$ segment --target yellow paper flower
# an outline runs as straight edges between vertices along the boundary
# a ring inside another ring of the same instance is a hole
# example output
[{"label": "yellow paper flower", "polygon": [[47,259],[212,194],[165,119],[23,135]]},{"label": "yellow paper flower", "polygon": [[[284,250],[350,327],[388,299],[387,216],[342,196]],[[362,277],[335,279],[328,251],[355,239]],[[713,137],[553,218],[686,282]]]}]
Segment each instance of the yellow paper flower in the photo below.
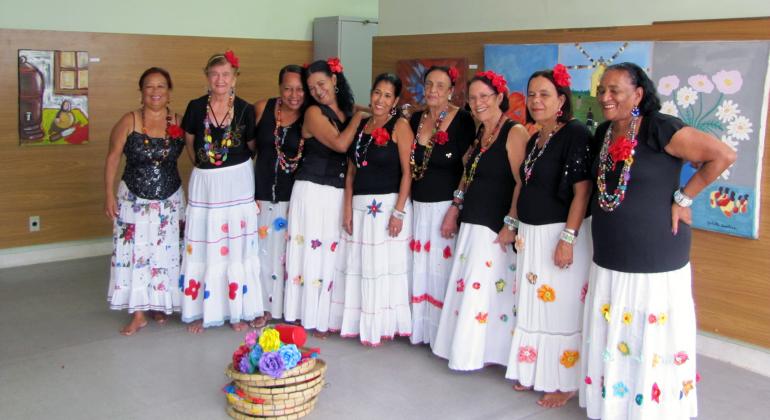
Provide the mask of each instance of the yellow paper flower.
[{"label": "yellow paper flower", "polygon": [[538,290],[538,298],[545,302],[553,302],[555,299],[555,290],[551,287],[547,285],[542,285]]},{"label": "yellow paper flower", "polygon": [[610,304],[604,304],[603,306],[602,304],[601,311],[602,313],[607,322],[610,322],[610,318],[611,306]]},{"label": "yellow paper flower", "polygon": [[631,324],[633,319],[633,315],[629,312],[624,312],[623,317],[623,322],[625,325],[629,325]]},{"label": "yellow paper flower", "polygon": [[567,350],[563,352],[560,363],[567,368],[572,368],[579,359],[579,352],[575,350]]},{"label": "yellow paper flower", "polygon": [[265,328],[262,333],[259,339],[259,343],[261,347],[264,352],[270,352],[275,351],[279,349],[281,344],[280,340],[280,336],[277,330],[270,328]]},{"label": "yellow paper flower", "polygon": [[663,313],[662,313],[658,315],[658,324],[661,325],[661,326],[666,324],[667,320],[667,314]]}]

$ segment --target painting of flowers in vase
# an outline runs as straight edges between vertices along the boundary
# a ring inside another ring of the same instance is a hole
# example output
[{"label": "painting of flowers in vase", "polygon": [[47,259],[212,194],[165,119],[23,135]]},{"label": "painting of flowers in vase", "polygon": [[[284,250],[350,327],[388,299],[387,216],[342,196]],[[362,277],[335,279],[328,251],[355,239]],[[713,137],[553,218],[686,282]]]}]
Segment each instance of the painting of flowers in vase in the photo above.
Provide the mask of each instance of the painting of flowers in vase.
[{"label": "painting of flowers in vase", "polygon": [[[693,227],[744,237],[758,238],[759,196],[762,155],[765,137],[768,94],[768,62],[770,42],[745,42],[660,42],[655,44],[653,58],[653,77],[662,106],[661,112],[678,117],[690,126],[711,134],[737,152],[737,161],[695,198],[693,206]],[[679,181],[684,186],[697,170],[698,163],[686,162]]]}]

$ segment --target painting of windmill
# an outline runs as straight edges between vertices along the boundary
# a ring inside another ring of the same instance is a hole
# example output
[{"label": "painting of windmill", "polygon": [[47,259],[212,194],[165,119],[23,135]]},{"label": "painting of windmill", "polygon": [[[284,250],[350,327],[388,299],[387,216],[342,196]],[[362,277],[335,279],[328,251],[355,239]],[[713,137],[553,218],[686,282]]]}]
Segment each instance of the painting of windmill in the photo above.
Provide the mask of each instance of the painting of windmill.
[{"label": "painting of windmill", "polygon": [[559,44],[559,63],[564,64],[572,77],[573,107],[575,117],[584,122],[591,128],[595,128],[603,119],[596,97],[596,93],[598,85],[604,72],[609,65],[626,61],[635,63],[650,72],[653,42],[618,42],[600,42]]}]

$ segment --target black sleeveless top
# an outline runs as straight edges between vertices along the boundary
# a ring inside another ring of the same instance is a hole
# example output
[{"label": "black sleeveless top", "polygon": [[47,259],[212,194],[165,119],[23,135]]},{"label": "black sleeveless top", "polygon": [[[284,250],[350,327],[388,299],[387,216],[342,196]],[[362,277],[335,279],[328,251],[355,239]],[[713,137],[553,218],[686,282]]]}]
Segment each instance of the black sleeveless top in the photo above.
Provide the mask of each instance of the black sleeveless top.
[{"label": "black sleeveless top", "polygon": [[[520,166],[520,177],[522,184],[517,203],[517,215],[522,222],[532,225],[541,225],[566,222],[574,194],[573,187],[575,183],[592,179],[591,172],[592,156],[590,146],[591,134],[585,125],[576,120],[570,120],[548,142],[545,150],[535,162],[529,180],[525,183],[524,162]],[[527,142],[525,157],[530,155],[538,137],[537,133]],[[533,158],[541,151],[539,149],[534,151]]]},{"label": "black sleeveless top", "polygon": [[[234,100],[234,117],[230,124],[233,134],[233,143],[228,152],[227,160],[219,166],[210,163],[204,148],[204,122],[207,112],[208,96],[206,95],[190,101],[187,108],[182,121],[182,127],[184,131],[195,136],[194,140],[195,158],[195,167],[202,169],[212,169],[236,165],[251,159],[251,152],[246,143],[253,140],[255,136],[255,111],[253,106],[236,96]],[[226,129],[216,127],[212,120],[210,127],[212,142],[218,144],[224,135]]]},{"label": "black sleeveless top", "polygon": [[357,195],[398,193],[402,174],[397,144],[393,140],[393,130],[399,117],[392,117],[383,127],[388,133],[390,138],[384,146],[377,146],[370,135],[363,132],[366,123],[369,119],[363,120],[359,125],[356,138],[348,152],[348,157],[353,164],[357,165],[353,185],[353,194]]},{"label": "black sleeveless top", "polygon": [[[294,180],[294,174],[286,172],[280,168],[277,158],[274,130],[276,127],[275,108],[277,104],[277,98],[271,98],[267,102],[259,122],[256,127],[256,140],[255,195],[256,200],[276,202],[281,201],[289,201]],[[278,134],[281,149],[288,159],[297,155],[301,137],[301,116],[293,124],[279,128]]]},{"label": "black sleeveless top", "polygon": [[[475,131],[475,123],[469,112],[460,109],[446,129],[449,140],[445,145],[434,144],[427,170],[423,178],[413,181],[411,189],[412,200],[422,202],[438,202],[452,200],[454,191],[457,187],[462,176],[462,157],[473,142]],[[414,158],[417,165],[422,165],[426,148],[418,143],[414,152]],[[424,111],[414,113],[410,120],[410,125],[416,136],[421,118]]]},{"label": "black sleeveless top", "polygon": [[132,131],[127,138],[123,151],[126,157],[126,163],[122,179],[133,194],[143,199],[156,200],[162,200],[168,198],[180,188],[181,180],[177,166],[177,160],[185,145],[183,137],[175,140],[169,139],[167,146],[164,138],[149,138],[148,144],[144,144],[145,136],[137,131]]},{"label": "black sleeveless top", "polygon": [[[501,127],[497,138],[490,148],[481,156],[476,169],[473,181],[465,192],[463,209],[460,215],[460,222],[482,225],[487,227],[497,234],[503,226],[503,219],[510,211],[515,181],[506,148],[506,141],[511,128],[515,126],[515,122],[508,120]],[[476,147],[470,155],[467,165],[468,169],[480,151],[480,147]]]},{"label": "black sleeveless top", "polygon": [[[688,263],[691,239],[691,228],[680,221],[677,236],[671,233],[671,209],[674,191],[679,188],[682,160],[666,153],[664,149],[675,133],[686,125],[680,119],[656,112],[643,118],[638,134],[633,163],[630,170],[630,176],[624,200],[613,212],[607,212],[601,209],[598,203],[598,192],[596,188],[591,202],[592,210],[592,233],[594,249],[593,261],[601,267],[616,271],[632,273],[652,273],[672,271],[683,267]],[[616,188],[623,165],[619,163],[614,171],[606,172],[606,188],[611,194]],[[610,126],[608,121],[597,127],[595,138],[595,149],[598,156],[606,132]],[[597,179],[599,156],[593,163],[593,178]]]},{"label": "black sleeveless top", "polygon": [[[308,181],[337,188],[344,188],[344,184],[347,167],[347,158],[346,154],[337,152],[327,147],[316,139],[311,137],[305,141],[303,156],[300,166],[297,171],[295,179]],[[329,120],[340,132],[344,130],[350,120],[349,118],[344,122],[340,121],[335,112],[327,106],[323,105],[316,105]]]}]

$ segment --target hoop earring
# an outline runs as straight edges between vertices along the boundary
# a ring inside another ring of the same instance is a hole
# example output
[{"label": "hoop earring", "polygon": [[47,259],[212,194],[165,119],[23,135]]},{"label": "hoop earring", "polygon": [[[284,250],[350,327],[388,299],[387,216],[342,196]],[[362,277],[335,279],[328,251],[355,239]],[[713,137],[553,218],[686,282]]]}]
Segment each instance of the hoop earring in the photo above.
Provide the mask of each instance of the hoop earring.
[{"label": "hoop earring", "polygon": [[640,115],[640,110],[636,104],[632,109],[631,111],[631,115],[634,117],[639,117]]}]

